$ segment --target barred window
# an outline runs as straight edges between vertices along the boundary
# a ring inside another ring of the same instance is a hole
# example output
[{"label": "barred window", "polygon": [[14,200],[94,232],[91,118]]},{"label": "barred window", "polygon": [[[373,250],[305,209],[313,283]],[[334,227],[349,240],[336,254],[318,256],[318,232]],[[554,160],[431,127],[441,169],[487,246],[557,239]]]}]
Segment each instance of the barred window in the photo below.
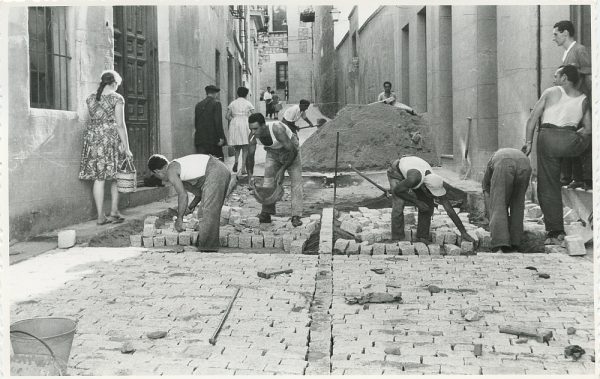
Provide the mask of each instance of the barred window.
[{"label": "barred window", "polygon": [[66,7],[29,7],[29,43],[30,65],[30,99],[31,107],[38,108],[44,108],[64,110],[68,110],[68,65],[71,58],[68,54],[67,45],[66,20]]}]

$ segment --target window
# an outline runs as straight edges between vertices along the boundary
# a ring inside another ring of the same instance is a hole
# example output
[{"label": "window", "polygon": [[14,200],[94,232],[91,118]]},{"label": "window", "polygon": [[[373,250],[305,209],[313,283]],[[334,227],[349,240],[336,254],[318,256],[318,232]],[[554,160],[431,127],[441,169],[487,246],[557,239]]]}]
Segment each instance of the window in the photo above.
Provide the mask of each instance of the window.
[{"label": "window", "polygon": [[273,6],[272,11],[273,14],[272,29],[273,32],[288,32],[287,17],[287,10],[285,6]]},{"label": "window", "polygon": [[66,7],[29,7],[29,43],[30,65],[30,99],[31,107],[38,108],[44,108],[64,110],[68,110],[68,64],[71,58],[68,54],[66,28]]},{"label": "window", "polygon": [[286,89],[287,85],[288,77],[288,62],[276,62],[276,88],[279,89]]}]

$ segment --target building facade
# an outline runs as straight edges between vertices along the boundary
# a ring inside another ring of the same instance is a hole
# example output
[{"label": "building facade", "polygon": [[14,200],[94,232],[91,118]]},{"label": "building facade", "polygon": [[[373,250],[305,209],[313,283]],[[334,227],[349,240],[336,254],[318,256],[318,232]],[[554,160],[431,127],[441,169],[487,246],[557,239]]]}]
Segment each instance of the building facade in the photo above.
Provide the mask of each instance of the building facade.
[{"label": "building facade", "polygon": [[84,99],[96,90],[103,70],[115,68],[123,78],[123,84],[119,90],[126,100],[126,119],[131,147],[140,181],[147,175],[146,160],[152,153],[161,153],[170,158],[193,153],[194,106],[205,97],[204,86],[211,84],[219,85],[224,117],[227,103],[235,98],[237,86],[247,86],[251,92],[249,99],[258,107],[258,30],[264,27],[265,15],[261,7],[193,6],[129,6],[25,7],[13,6],[9,8],[9,64],[9,210],[11,239],[21,239],[67,225],[91,219],[95,213],[90,182],[78,180],[78,175],[83,133],[88,114]]},{"label": "building facade", "polygon": [[[552,41],[553,24],[561,20],[572,20],[576,26],[576,40],[590,47],[590,6],[381,6],[359,27],[357,14],[361,7],[355,7],[349,16],[349,31],[328,57],[320,57],[321,63],[335,60],[337,111],[347,104],[364,104],[374,102],[382,90],[384,81],[390,81],[401,102],[409,105],[427,118],[437,138],[436,145],[444,166],[460,170],[464,166],[468,140],[468,159],[471,165],[469,177],[480,181],[489,156],[500,147],[522,148],[525,136],[525,123],[533,106],[543,90],[552,85],[552,75],[561,62],[564,50]],[[324,91],[318,91],[317,103],[328,103]],[[324,28],[328,28],[331,22],[324,16]]]}]

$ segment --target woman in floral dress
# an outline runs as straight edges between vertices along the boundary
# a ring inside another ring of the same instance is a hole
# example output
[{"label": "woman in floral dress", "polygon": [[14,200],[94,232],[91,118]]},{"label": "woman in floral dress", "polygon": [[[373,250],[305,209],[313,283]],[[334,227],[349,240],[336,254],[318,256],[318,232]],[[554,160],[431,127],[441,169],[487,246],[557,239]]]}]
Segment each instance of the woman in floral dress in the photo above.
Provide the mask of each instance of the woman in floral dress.
[{"label": "woman in floral dress", "polygon": [[[101,82],[96,93],[91,94],[87,97],[86,102],[90,117],[84,133],[83,149],[80,166],[79,179],[86,180],[93,180],[93,195],[97,212],[97,224],[102,225],[112,222],[118,223],[124,220],[118,209],[119,195],[115,178],[120,163],[127,159],[132,159],[132,154],[129,147],[128,136],[124,116],[124,98],[116,92],[122,80],[117,72],[110,70],[102,73]],[[104,188],[106,180],[112,181],[111,186],[111,211],[109,215],[103,215]]]},{"label": "woman in floral dress", "polygon": [[242,87],[238,87],[237,92],[238,98],[230,103],[226,115],[226,119],[230,121],[229,128],[229,132],[228,145],[235,147],[235,162],[233,168],[233,172],[237,172],[238,166],[238,159],[241,149],[242,153],[242,163],[241,174],[246,174],[246,160],[248,152],[248,147],[249,141],[248,137],[250,132],[248,121],[248,117],[254,112],[254,106],[246,98],[249,92],[248,88]]}]

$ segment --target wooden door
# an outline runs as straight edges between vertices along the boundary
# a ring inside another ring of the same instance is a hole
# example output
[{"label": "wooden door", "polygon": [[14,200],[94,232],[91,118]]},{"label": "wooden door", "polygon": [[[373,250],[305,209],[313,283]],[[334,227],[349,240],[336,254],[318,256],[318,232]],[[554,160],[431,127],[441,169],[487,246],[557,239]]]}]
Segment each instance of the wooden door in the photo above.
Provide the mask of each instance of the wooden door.
[{"label": "wooden door", "polygon": [[143,176],[147,174],[147,159],[154,153],[158,152],[159,142],[158,117],[158,68],[156,8],[151,6],[115,6],[113,11],[114,19],[114,32],[115,44],[114,51],[115,69],[123,77],[123,83],[118,92],[125,98],[125,117],[128,131],[130,147],[134,157],[135,165],[139,175]]}]

